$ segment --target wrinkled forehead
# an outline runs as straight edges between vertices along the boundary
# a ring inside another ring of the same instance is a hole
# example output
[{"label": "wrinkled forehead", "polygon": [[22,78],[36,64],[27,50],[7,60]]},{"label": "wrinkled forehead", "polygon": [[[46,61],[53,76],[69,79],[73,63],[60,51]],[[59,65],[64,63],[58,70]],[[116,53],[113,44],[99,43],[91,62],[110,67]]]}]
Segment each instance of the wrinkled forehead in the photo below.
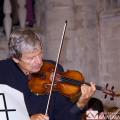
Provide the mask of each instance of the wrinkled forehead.
[{"label": "wrinkled forehead", "polygon": [[39,56],[43,55],[43,50],[41,49],[35,49],[33,50],[28,50],[23,52],[22,54],[22,58],[26,57],[30,57]]},{"label": "wrinkled forehead", "polygon": [[29,52],[42,51],[42,45],[38,42],[39,43],[35,42],[37,43],[33,45],[34,44],[28,44],[23,41],[21,44],[21,51],[22,53]]}]

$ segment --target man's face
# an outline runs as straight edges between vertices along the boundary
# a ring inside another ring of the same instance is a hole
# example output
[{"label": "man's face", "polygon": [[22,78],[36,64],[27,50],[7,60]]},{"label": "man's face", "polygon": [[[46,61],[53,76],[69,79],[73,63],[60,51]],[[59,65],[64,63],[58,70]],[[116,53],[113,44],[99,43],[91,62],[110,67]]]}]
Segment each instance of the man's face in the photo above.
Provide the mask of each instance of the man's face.
[{"label": "man's face", "polygon": [[43,54],[41,49],[37,50],[39,49],[36,50],[27,52],[25,52],[22,54],[22,58],[19,60],[15,58],[12,59],[18,64],[18,65],[25,74],[34,73],[39,71],[43,63],[42,58],[43,58]]}]

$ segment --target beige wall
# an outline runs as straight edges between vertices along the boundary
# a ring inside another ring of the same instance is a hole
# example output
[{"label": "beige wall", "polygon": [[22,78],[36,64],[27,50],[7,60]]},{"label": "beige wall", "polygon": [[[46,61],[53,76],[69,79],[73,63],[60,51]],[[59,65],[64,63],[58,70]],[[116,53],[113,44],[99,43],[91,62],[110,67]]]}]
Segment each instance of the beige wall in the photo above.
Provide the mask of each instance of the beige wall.
[{"label": "beige wall", "polygon": [[[62,0],[60,1],[51,0],[46,3],[47,4],[46,17],[46,39],[45,43],[46,49],[45,56],[47,59],[51,59],[56,60],[57,58],[58,51],[62,34],[62,32],[65,20],[68,20],[68,24],[65,37],[61,55],[60,58],[60,63],[64,66],[65,70],[70,69],[77,70],[83,73],[83,74],[88,82],[92,81],[101,86],[105,88],[106,84],[109,83],[108,89],[111,89],[112,85],[114,85],[116,91],[119,91],[119,85],[120,87],[119,78],[119,74],[120,66],[119,57],[120,46],[119,48],[120,43],[119,36],[119,14],[117,17],[116,14],[112,12],[112,13],[108,15],[107,13],[103,15],[102,13],[97,14],[97,5],[96,0],[80,0],[82,1],[76,0],[67,0],[66,2]],[[103,103],[109,106],[120,106],[119,98],[115,98],[115,100],[114,101],[110,101],[110,97],[108,95],[108,99],[104,99],[104,94],[101,92],[96,92],[95,96],[103,100]],[[114,31],[117,34],[113,35]],[[111,16],[113,17],[108,17]]]}]

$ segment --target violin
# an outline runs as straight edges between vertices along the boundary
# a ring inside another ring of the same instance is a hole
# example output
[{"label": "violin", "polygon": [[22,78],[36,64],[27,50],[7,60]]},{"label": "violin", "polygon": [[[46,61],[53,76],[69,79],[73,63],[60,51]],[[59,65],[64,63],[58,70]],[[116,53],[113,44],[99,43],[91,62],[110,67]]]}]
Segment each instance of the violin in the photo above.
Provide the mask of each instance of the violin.
[{"label": "violin", "polygon": [[[57,73],[56,71],[55,79],[53,87],[53,91],[57,91],[61,93],[63,95],[68,97],[72,100],[74,96],[75,96],[80,93],[81,89],[80,87],[83,83],[84,84],[90,85],[90,83],[85,82],[85,79],[82,73],[78,71],[74,70],[68,70],[65,72],[60,72],[58,68],[57,69]],[[47,62],[44,61],[40,71],[37,73],[32,74],[31,78],[28,83],[29,87],[29,88],[34,94],[39,95],[49,94],[51,84],[51,80],[50,78],[53,71],[55,67],[55,65],[51,63]],[[120,94],[113,91],[114,87],[112,87],[110,91],[108,88],[108,83],[105,88],[103,88],[100,86],[96,85],[96,89],[102,91],[104,94],[105,92],[105,97],[106,99],[107,95],[111,96],[111,100],[113,100],[115,96],[120,96]]]}]

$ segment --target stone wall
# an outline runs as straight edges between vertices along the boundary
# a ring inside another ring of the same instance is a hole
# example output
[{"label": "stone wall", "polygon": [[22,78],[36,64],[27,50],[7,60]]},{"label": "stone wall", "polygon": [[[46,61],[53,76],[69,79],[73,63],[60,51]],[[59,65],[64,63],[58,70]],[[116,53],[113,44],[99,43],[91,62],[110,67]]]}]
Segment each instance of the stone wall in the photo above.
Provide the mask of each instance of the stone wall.
[{"label": "stone wall", "polygon": [[[106,18],[101,14],[97,12],[97,5],[96,0],[68,0],[64,1],[62,0],[60,1],[50,0],[46,2],[46,32],[45,39],[46,37],[45,44],[45,55],[46,59],[49,59],[56,60],[57,58],[58,51],[62,34],[62,32],[65,20],[69,21],[68,22],[67,28],[66,32],[63,46],[60,58],[60,63],[64,66],[65,70],[70,69],[77,70],[81,72],[85,76],[85,80],[88,82],[92,81],[101,86],[105,88],[106,84],[109,83],[108,89],[111,89],[112,85],[114,85],[116,89],[114,90],[119,91],[119,71],[120,67],[119,58],[119,49],[120,51],[119,44],[120,44],[119,37],[119,17],[116,17],[116,13],[111,13],[110,17],[112,15],[114,19],[108,18],[107,17],[107,13],[105,14]],[[110,97],[107,98],[109,99],[104,100],[104,94],[100,91],[96,92],[95,96],[102,100],[104,104],[109,103],[109,107],[111,105],[120,106],[119,100],[116,97],[114,101],[110,101]],[[113,35],[113,33],[114,32],[117,34]]]},{"label": "stone wall", "polygon": [[97,77],[98,79],[98,43],[96,25],[96,4],[95,0],[91,0],[94,2],[89,1],[85,1],[81,0],[82,1],[77,1],[70,0],[65,2],[64,0],[59,1],[55,2],[54,0],[51,0],[47,2],[46,21],[47,26],[46,35],[46,49],[47,47],[46,56],[49,60],[50,59],[56,60],[59,47],[62,34],[62,32],[65,20],[69,21],[68,22],[67,28],[65,36],[64,42],[60,59],[61,64],[63,64],[66,69],[74,69],[81,71],[85,76],[88,81],[92,81],[96,80]]},{"label": "stone wall", "polygon": [[0,60],[6,59],[8,56],[8,41],[7,41],[5,36],[1,36],[0,39]]},{"label": "stone wall", "polygon": [[[117,91],[119,94],[120,86],[119,76],[120,68],[120,21],[120,11],[118,11],[117,15],[116,12],[112,12],[111,14],[101,14],[100,21],[100,37],[99,41],[100,43],[99,50],[100,54],[99,59],[99,69],[101,84],[105,86],[107,82],[109,85],[108,87],[110,90],[113,85],[114,87],[114,91]],[[116,97],[113,102],[108,100],[103,102],[108,105],[113,104],[116,106],[120,106],[119,97]]]}]

